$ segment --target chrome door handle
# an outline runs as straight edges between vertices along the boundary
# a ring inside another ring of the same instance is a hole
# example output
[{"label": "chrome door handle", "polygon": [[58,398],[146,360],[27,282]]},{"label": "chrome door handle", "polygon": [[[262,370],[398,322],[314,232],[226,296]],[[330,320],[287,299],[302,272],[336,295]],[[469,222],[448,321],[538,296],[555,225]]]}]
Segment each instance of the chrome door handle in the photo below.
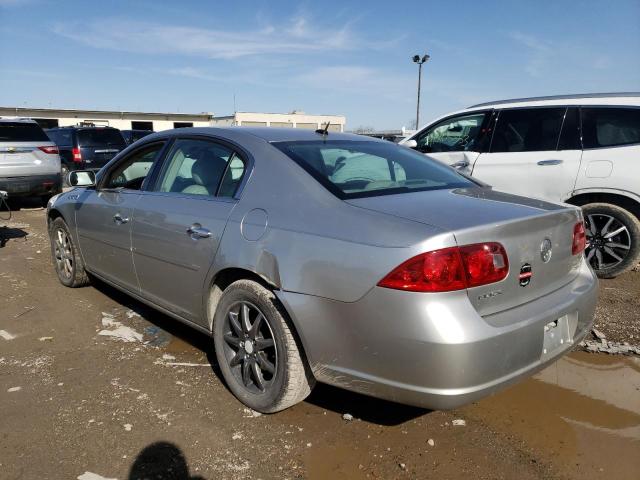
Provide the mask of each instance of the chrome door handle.
[{"label": "chrome door handle", "polygon": [[199,223],[196,223],[187,229],[187,233],[194,239],[203,238],[207,238],[211,237],[211,231],[206,228],[202,227]]},{"label": "chrome door handle", "polygon": [[113,221],[118,225],[124,224],[128,222],[130,218],[126,217],[122,217],[120,213],[118,213],[113,216]]},{"label": "chrome door handle", "polygon": [[449,165],[452,167],[457,169],[469,167],[469,162],[466,160],[462,160]]},{"label": "chrome door handle", "polygon": [[537,164],[541,166],[554,165],[558,165],[563,163],[563,160],[541,160],[543,161],[538,161]]}]

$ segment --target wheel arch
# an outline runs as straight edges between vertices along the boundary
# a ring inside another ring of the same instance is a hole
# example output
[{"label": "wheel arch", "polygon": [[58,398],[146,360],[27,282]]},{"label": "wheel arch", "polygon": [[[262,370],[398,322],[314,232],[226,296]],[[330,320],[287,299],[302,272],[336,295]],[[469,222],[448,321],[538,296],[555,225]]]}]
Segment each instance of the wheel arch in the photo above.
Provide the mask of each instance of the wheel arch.
[{"label": "wheel arch", "polygon": [[567,203],[580,207],[590,203],[606,203],[614,205],[627,210],[640,220],[640,201],[630,196],[625,194],[606,191],[591,191],[587,192],[579,193],[566,200]]},{"label": "wheel arch", "polygon": [[310,366],[307,350],[306,342],[300,332],[294,315],[292,315],[286,303],[282,301],[277,293],[280,288],[274,281],[249,269],[237,267],[227,267],[217,272],[210,282],[209,291],[207,298],[206,313],[207,315],[209,331],[213,333],[213,323],[216,310],[223,293],[226,288],[234,282],[240,280],[251,280],[274,292],[277,301],[282,309],[285,313],[292,333],[300,349],[301,355],[308,366]]}]

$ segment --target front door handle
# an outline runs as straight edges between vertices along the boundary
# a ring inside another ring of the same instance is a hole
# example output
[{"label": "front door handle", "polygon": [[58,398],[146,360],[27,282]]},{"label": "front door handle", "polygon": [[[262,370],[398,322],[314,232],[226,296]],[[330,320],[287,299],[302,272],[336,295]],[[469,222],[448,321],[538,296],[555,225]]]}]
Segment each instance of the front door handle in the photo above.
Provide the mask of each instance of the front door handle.
[{"label": "front door handle", "polygon": [[119,213],[118,213],[113,216],[113,221],[118,225],[124,224],[128,222],[130,218],[126,217],[121,217],[123,216]]},{"label": "front door handle", "polygon": [[193,239],[206,238],[211,237],[211,231],[206,228],[202,227],[199,223],[195,223],[187,229],[187,234],[191,236]]},{"label": "front door handle", "polygon": [[558,165],[563,163],[563,160],[555,159],[557,160],[542,160],[537,162],[538,165],[543,166],[554,165]]},{"label": "front door handle", "polygon": [[451,164],[451,168],[452,167],[456,169],[460,169],[468,167],[470,163],[466,160],[462,160]]}]

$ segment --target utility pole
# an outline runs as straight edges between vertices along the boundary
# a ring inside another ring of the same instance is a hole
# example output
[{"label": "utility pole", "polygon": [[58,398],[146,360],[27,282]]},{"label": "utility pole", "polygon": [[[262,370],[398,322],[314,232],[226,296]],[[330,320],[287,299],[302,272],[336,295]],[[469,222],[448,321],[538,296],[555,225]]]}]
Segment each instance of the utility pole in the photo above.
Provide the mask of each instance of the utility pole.
[{"label": "utility pole", "polygon": [[417,97],[416,120],[415,128],[417,131],[420,127],[419,119],[420,111],[420,106],[421,84],[421,72],[423,64],[427,62],[431,58],[427,53],[421,57],[418,55],[414,55],[412,59],[414,63],[418,64],[419,70],[418,80]]}]

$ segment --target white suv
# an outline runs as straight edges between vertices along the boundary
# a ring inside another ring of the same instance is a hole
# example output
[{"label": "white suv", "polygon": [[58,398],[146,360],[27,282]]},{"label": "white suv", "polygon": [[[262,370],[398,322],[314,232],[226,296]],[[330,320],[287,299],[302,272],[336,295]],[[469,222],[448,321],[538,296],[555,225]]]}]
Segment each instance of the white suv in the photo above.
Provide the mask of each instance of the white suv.
[{"label": "white suv", "polygon": [[636,265],[640,258],[640,93],[601,94],[560,96],[507,100],[481,104],[439,118],[401,143],[448,164],[502,191],[581,206],[584,211],[588,237],[587,258],[600,277],[611,278]]}]

